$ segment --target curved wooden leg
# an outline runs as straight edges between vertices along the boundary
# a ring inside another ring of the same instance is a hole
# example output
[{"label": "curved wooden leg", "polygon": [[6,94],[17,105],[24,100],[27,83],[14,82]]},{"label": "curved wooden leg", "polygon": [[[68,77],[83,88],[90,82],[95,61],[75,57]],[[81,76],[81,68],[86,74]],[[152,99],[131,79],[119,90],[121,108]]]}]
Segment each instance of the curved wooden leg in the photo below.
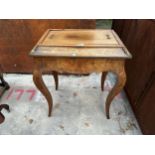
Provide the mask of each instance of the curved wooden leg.
[{"label": "curved wooden leg", "polygon": [[126,80],[126,75],[124,67],[123,68],[121,71],[117,71],[115,72],[117,75],[117,80],[115,85],[109,93],[109,94],[106,100],[106,106],[105,104],[106,108],[106,114],[108,120],[110,118],[109,113],[110,105],[115,96],[119,93],[120,93],[120,92],[123,88],[125,84]]},{"label": "curved wooden leg", "polygon": [[107,73],[106,72],[102,72],[101,79],[101,89],[103,92],[104,88],[104,83],[106,76]]},{"label": "curved wooden leg", "polygon": [[49,91],[43,81],[42,77],[42,73],[39,69],[35,69],[33,73],[33,80],[36,86],[45,97],[48,103],[49,112],[48,113],[49,118],[51,115],[53,104],[52,96],[51,95]]},{"label": "curved wooden leg", "polygon": [[58,83],[59,85],[58,77],[58,73],[54,71],[53,70],[53,75],[55,83],[55,89],[58,90]]}]

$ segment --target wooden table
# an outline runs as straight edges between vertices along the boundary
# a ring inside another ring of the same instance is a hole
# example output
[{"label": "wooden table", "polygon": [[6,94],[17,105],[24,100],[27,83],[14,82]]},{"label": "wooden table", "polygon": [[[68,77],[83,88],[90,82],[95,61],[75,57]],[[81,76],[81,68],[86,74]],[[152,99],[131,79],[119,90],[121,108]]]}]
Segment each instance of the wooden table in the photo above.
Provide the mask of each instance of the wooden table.
[{"label": "wooden table", "polygon": [[111,102],[116,95],[121,91],[124,86],[126,81],[125,64],[125,60],[132,57],[131,55],[119,38],[116,33],[112,30],[96,30],[88,29],[90,30],[76,29],[48,29],[44,34],[39,41],[32,50],[30,54],[33,57],[34,61],[33,79],[36,86],[41,92],[45,97],[48,103],[49,111],[47,116],[51,116],[52,109],[53,105],[52,97],[49,91],[43,81],[42,76],[42,72],[51,72],[55,78],[56,89],[58,89],[58,72],[60,73],[65,72],[78,74],[82,74],[96,72],[102,72],[101,81],[101,88],[103,92],[104,79],[108,71],[114,72],[117,76],[117,81],[115,85],[110,92],[106,100],[106,115],[109,119],[109,110]]}]

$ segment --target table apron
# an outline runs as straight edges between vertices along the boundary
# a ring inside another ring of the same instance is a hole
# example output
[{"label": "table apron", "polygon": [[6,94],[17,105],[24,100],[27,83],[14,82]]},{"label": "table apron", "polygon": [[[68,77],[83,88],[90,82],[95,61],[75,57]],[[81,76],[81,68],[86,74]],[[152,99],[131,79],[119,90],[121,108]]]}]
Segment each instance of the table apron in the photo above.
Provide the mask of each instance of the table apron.
[{"label": "table apron", "polygon": [[112,59],[108,58],[56,58],[50,57],[52,58],[44,57],[37,57],[35,58],[34,59],[34,64],[36,69],[42,69],[42,71],[50,71],[65,72],[77,74],[86,73],[98,72],[109,71],[117,72],[121,70],[124,65],[125,59],[113,58]]}]

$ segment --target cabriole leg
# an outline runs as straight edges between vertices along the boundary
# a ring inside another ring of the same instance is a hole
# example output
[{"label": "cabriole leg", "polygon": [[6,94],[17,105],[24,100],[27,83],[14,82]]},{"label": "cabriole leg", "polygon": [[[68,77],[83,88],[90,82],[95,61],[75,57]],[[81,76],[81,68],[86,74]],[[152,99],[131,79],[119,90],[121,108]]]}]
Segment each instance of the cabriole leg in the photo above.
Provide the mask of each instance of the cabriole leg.
[{"label": "cabriole leg", "polygon": [[115,96],[120,93],[124,86],[126,82],[126,75],[124,67],[120,70],[119,71],[115,71],[115,72],[117,75],[117,80],[115,85],[109,93],[108,97],[107,97],[105,106],[106,108],[106,115],[108,120],[110,117],[109,115],[110,105]]},{"label": "cabriole leg", "polygon": [[48,103],[49,112],[48,113],[49,118],[50,117],[52,112],[53,102],[52,97],[49,91],[43,81],[42,77],[42,73],[40,69],[35,69],[33,73],[33,80],[36,86],[45,97]]}]

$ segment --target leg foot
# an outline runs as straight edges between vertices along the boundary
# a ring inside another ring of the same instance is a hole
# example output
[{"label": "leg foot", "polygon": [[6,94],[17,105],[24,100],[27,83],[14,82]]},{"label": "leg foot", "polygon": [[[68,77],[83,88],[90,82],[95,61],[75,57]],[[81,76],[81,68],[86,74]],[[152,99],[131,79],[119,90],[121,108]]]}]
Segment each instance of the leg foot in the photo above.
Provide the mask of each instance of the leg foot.
[{"label": "leg foot", "polygon": [[107,114],[106,115],[107,119],[110,119],[109,113]]}]

